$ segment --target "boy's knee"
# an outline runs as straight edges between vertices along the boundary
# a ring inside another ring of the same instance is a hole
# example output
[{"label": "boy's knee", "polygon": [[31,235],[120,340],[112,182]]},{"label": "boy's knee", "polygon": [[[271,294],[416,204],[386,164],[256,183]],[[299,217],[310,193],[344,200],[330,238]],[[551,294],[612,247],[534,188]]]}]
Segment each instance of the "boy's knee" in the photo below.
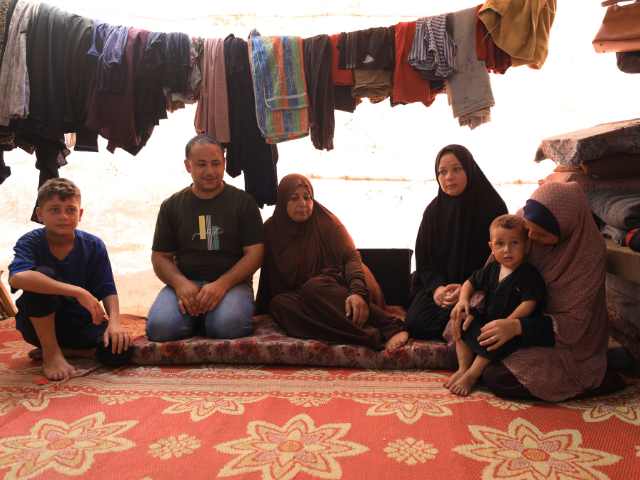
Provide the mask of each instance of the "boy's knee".
[{"label": "boy's knee", "polygon": [[130,362],[135,347],[132,345],[126,350],[123,349],[120,353],[113,353],[111,345],[109,347],[105,347],[101,345],[101,346],[97,348],[95,354],[97,360],[105,366],[119,367]]}]

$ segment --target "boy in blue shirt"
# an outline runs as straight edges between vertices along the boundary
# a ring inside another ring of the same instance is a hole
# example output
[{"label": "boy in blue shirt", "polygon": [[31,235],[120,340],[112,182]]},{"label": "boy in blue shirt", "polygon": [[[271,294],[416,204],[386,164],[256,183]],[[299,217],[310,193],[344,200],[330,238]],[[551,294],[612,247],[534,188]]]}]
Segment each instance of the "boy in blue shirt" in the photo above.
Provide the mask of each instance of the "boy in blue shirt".
[{"label": "boy in blue shirt", "polygon": [[[83,213],[80,190],[71,180],[58,178],[47,181],[39,190],[36,214],[46,227],[31,231],[20,238],[14,248],[15,257],[9,268],[9,284],[14,292],[21,289],[23,293],[17,301],[16,328],[22,333],[24,340],[38,348],[29,353],[31,358],[43,357],[43,372],[49,380],[62,380],[70,377],[76,370],[64,358],[70,356],[93,358],[108,366],[121,366],[129,361],[133,353],[133,338],[120,326],[118,297],[107,252],[103,242],[97,237],[76,229]],[[103,318],[104,311],[99,301],[102,301],[109,317],[108,321]]]}]

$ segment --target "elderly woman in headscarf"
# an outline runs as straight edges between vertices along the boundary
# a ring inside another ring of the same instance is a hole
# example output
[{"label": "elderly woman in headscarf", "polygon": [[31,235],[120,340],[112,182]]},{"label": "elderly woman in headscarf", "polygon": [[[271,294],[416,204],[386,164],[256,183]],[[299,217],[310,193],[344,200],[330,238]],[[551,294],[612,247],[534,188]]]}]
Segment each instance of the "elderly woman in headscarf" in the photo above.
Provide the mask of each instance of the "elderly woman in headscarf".
[{"label": "elderly woman in headscarf", "polygon": [[441,339],[452,309],[458,301],[461,286],[475,270],[482,268],[491,254],[489,246],[489,227],[494,219],[508,212],[505,203],[485,176],[469,151],[461,145],[450,145],[443,148],[436,157],[435,171],[439,186],[438,196],[426,207],[416,241],[416,272],[413,278],[410,296],[405,305],[408,310],[406,319],[411,337],[421,339]]},{"label": "elderly woman in headscarf", "polygon": [[[501,361],[494,362],[484,371],[483,380],[486,386],[497,395],[510,398],[520,398],[555,402],[604,394],[621,389],[625,385],[622,377],[607,367],[608,323],[605,294],[606,252],[605,242],[593,219],[586,199],[578,184],[573,183],[546,183],[535,191],[518,214],[523,217],[533,243],[528,260],[541,274],[547,285],[548,302],[545,315],[537,318],[501,319],[488,323],[478,338],[480,344],[492,350],[521,334],[524,347]],[[445,332],[448,339],[460,334],[461,323],[452,321],[452,332]]]},{"label": "elderly woman in headscarf", "polygon": [[269,311],[280,327],[290,336],[336,343],[365,345],[377,350],[393,350],[405,344],[408,339],[407,327],[403,321],[388,314],[382,293],[372,274],[364,265],[351,237],[339,219],[317,201],[310,181],[303,175],[294,174],[284,177],[280,182],[274,214],[265,223],[265,259],[261,270],[256,305],[257,313]]}]

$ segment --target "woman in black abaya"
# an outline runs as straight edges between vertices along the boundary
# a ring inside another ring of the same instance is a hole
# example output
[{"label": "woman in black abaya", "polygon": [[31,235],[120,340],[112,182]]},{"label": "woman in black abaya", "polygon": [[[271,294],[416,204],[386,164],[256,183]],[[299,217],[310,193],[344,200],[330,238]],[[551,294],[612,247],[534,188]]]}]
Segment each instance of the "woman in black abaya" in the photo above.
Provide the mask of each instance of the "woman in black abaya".
[{"label": "woman in black abaya", "polygon": [[411,293],[404,307],[409,306],[406,319],[412,339],[440,339],[450,316],[451,310],[458,300],[461,284],[469,278],[474,271],[483,267],[491,252],[488,245],[490,224],[496,217],[508,213],[505,203],[487,179],[467,149],[459,145],[449,145],[441,150],[436,158],[435,169],[439,187],[438,195],[425,210],[416,241],[416,273],[413,278]]}]

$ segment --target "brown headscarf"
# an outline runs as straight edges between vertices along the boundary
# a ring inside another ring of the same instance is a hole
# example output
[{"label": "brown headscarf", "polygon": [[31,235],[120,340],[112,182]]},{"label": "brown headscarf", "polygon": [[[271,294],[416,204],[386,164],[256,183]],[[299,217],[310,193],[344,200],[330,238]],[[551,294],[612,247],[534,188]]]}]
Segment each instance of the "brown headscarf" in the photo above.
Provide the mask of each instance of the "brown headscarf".
[{"label": "brown headscarf", "polygon": [[[337,217],[315,200],[313,188],[308,178],[299,174],[291,174],[282,179],[278,188],[277,200],[274,213],[265,223],[265,256],[261,271],[256,303],[257,312],[266,312],[272,297],[298,289],[308,280],[322,273],[327,273],[334,277],[340,276],[349,290],[349,294],[358,294],[367,302],[370,296],[360,255],[352,239],[344,226]],[[296,188],[302,185],[306,186],[314,201],[312,215],[304,222],[297,222],[291,219],[287,212],[287,205]]]}]

